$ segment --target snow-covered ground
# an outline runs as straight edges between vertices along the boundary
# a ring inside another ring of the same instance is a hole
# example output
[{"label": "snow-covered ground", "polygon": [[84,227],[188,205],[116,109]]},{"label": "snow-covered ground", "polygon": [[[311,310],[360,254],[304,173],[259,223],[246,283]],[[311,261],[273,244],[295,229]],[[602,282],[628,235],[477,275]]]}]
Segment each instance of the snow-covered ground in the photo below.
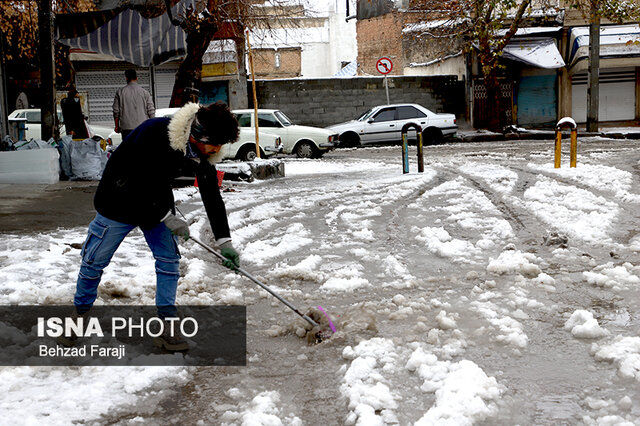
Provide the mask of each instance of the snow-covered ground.
[{"label": "snow-covered ground", "polygon": [[[286,159],[286,179],[234,185],[236,191],[224,193],[235,244],[240,249],[244,266],[301,308],[322,306],[331,316],[339,332],[320,345],[309,346],[299,337],[301,324],[294,314],[248,281],[225,270],[211,256],[190,241],[181,246],[182,262],[178,299],[181,304],[246,304],[248,308],[248,367],[175,368],[0,368],[0,411],[11,424],[120,423],[158,423],[271,425],[332,424],[640,424],[640,170],[640,149],[631,141],[581,140],[578,169],[553,169],[552,142],[525,141],[435,146],[425,148],[425,173],[402,174],[399,147],[333,151],[320,160]],[[0,235],[0,303],[69,304],[79,265],[79,248],[87,229],[83,226],[41,234]],[[153,304],[155,288],[153,260],[139,231],[127,237],[104,276],[97,303]],[[195,233],[206,239],[211,235],[197,190],[188,188],[175,191]]]}]

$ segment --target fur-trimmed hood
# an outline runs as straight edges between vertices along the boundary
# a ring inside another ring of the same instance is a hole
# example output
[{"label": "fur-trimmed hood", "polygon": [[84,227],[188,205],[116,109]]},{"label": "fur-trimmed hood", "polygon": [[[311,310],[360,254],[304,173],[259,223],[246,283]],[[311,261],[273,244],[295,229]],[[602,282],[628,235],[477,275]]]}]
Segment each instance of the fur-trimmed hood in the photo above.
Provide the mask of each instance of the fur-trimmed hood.
[{"label": "fur-trimmed hood", "polygon": [[[168,126],[168,134],[171,148],[175,150],[180,151],[186,154],[187,150],[187,144],[189,140],[189,136],[191,131],[191,126],[200,107],[200,105],[196,103],[188,103],[178,110],[172,117]],[[223,150],[221,149],[218,153],[210,155],[208,158],[209,163],[215,164],[221,161],[223,156]]]}]

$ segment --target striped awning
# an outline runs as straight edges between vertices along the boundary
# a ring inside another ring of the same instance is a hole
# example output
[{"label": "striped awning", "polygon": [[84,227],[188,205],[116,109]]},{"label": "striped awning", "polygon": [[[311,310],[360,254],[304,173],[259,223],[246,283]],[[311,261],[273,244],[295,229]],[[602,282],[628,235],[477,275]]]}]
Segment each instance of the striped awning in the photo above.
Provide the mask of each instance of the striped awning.
[{"label": "striped awning", "polygon": [[[186,33],[179,27],[172,24],[166,13],[154,18],[145,18],[138,12],[132,9],[124,9],[103,24],[83,35],[68,37],[68,31],[60,27],[56,28],[56,35],[59,42],[69,47],[111,56],[119,60],[145,67],[152,64],[156,65],[186,55]],[[172,8],[173,16],[182,16],[189,5],[193,5],[194,0],[182,0]],[[95,26],[95,17],[87,16]]]}]

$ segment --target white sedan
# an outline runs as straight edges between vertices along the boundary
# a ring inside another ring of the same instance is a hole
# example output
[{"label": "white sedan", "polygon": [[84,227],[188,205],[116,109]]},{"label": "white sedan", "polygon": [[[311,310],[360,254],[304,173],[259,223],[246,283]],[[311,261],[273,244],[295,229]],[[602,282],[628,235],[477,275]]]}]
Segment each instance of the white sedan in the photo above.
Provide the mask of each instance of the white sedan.
[{"label": "white sedan", "polygon": [[[334,132],[325,129],[313,127],[296,125],[280,110],[266,109],[258,109],[258,124],[260,129],[266,129],[270,133],[282,137],[283,149],[284,154],[294,154],[301,158],[317,158],[322,156],[326,152],[334,148],[338,141],[338,135]],[[232,110],[238,120],[239,126],[243,129],[253,129],[255,122],[255,113],[253,109]]]},{"label": "white sedan", "polygon": [[[240,128],[240,132],[238,140],[233,143],[223,145],[224,159],[232,159],[244,161],[253,161],[257,156],[255,140],[255,132],[252,130]],[[261,158],[265,158],[271,155],[282,152],[282,142],[280,136],[261,131],[259,132],[260,144],[260,153]],[[156,117],[172,116],[180,108],[166,108],[156,110]]]},{"label": "white sedan", "polygon": [[[19,109],[13,111],[8,117],[10,121],[18,119],[26,119],[25,130],[25,140],[35,139],[37,140],[41,139],[41,109]],[[117,133],[111,128],[100,126],[88,125],[93,134],[90,136],[96,136],[101,139],[105,139],[109,145],[118,146],[122,139],[121,135]],[[57,110],[58,122],[61,122],[60,131],[61,135],[65,134],[65,128],[63,123],[61,111]]]},{"label": "white sedan", "polygon": [[398,142],[402,140],[402,132],[409,128],[414,128],[422,132],[425,144],[438,143],[446,136],[454,135],[457,131],[457,122],[454,114],[437,114],[417,104],[380,105],[372,108],[355,120],[327,127],[330,131],[339,132],[340,146],[359,146],[363,144],[386,142]]}]

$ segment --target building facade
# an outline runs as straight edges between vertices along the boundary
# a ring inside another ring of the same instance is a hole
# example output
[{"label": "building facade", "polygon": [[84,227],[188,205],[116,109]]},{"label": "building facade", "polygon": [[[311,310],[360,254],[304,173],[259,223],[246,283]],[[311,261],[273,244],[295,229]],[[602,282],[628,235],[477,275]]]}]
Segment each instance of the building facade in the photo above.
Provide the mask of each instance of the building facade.
[{"label": "building facade", "polygon": [[252,28],[249,38],[254,53],[254,67],[257,78],[317,78],[332,77],[348,64],[355,61],[357,56],[356,31],[356,24],[354,20],[347,20],[349,9],[347,0],[331,0],[326,6],[321,7],[312,2],[305,6],[298,5],[282,6],[271,12],[272,18],[266,20],[260,27]]},{"label": "building facade", "polygon": [[[578,123],[586,122],[586,98],[589,36],[587,23],[578,11],[568,8],[560,8],[553,10],[539,10],[530,14],[505,49],[502,56],[501,86],[503,123],[531,127],[549,127],[565,116],[573,117]],[[365,0],[358,3],[357,35],[359,50],[360,75],[376,75],[375,63],[382,55],[394,60],[394,75],[449,75],[465,81],[467,88],[467,118],[474,127],[483,127],[488,119],[483,114],[486,96],[475,50],[465,51],[455,38],[445,40],[446,50],[438,45],[439,40],[430,35],[437,26],[456,24],[437,19],[425,20],[424,15],[411,10],[405,2],[373,1]],[[640,124],[640,27],[636,24],[618,25],[604,21],[601,28],[600,75],[600,122]]]}]

